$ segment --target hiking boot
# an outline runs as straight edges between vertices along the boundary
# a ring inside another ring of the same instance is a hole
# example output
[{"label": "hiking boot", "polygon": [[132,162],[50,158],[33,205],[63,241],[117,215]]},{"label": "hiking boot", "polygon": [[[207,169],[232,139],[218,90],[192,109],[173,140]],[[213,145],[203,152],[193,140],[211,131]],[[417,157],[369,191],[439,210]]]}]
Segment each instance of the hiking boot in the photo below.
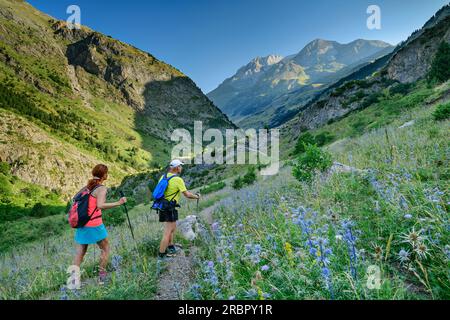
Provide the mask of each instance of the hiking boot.
[{"label": "hiking boot", "polygon": [[160,252],[158,255],[158,261],[162,261],[163,262],[167,260],[171,260],[169,259],[175,256],[174,254],[170,254],[166,249],[166,252],[162,254]]},{"label": "hiking boot", "polygon": [[176,254],[180,251],[177,247],[173,246],[169,246],[166,251],[167,255],[172,256],[176,256]]}]

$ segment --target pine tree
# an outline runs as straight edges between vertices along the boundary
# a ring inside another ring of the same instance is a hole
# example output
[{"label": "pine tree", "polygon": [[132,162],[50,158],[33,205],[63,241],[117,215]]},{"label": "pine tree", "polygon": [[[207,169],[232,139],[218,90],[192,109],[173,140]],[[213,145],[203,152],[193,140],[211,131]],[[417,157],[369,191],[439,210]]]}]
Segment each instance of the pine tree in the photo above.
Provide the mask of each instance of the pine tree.
[{"label": "pine tree", "polygon": [[450,77],[450,45],[446,42],[442,42],[440,46],[432,63],[431,69],[429,75],[429,81],[436,81],[440,83],[447,81]]}]

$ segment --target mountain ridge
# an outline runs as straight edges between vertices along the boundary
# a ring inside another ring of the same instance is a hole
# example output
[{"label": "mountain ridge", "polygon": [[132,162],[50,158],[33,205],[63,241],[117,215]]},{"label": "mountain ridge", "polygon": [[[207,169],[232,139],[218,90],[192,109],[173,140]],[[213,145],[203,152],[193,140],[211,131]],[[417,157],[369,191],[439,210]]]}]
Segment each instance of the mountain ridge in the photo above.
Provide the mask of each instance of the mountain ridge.
[{"label": "mountain ridge", "polygon": [[[345,69],[351,64],[362,63],[364,59],[370,57],[387,48],[394,48],[389,44],[381,41],[357,39],[346,44],[322,39],[315,39],[307,44],[300,52],[286,57],[266,68],[262,68],[257,77],[252,78],[252,82],[247,81],[245,85],[239,82],[241,74],[251,62],[238,70],[235,75],[225,80],[222,84],[207,95],[220,109],[239,125],[246,127],[256,124],[252,122],[251,116],[257,114],[264,114],[264,109],[278,109],[281,105],[270,107],[277,99],[307,86],[314,86],[305,90],[313,94],[320,87],[324,85],[321,80],[327,83],[333,81],[333,75],[337,73],[345,73]],[[266,120],[269,124],[273,119],[273,115],[265,115]],[[261,127],[261,120],[257,126]]]},{"label": "mountain ridge", "polygon": [[352,74],[342,79],[318,95],[307,104],[289,121],[280,127],[285,134],[286,139],[293,141],[303,132],[320,127],[331,121],[335,121],[356,110],[359,110],[377,102],[377,97],[383,90],[396,86],[406,86],[426,77],[439,46],[444,41],[450,44],[450,4],[442,8],[430,19],[426,22],[422,28],[413,32],[409,38],[398,45],[392,53],[358,69]]},{"label": "mountain ridge", "polygon": [[[54,19],[22,1],[0,0],[0,114],[3,118],[2,126],[5,130],[0,147],[0,161],[6,161],[13,167],[19,178],[53,190],[56,181],[61,193],[66,196],[76,192],[89,177],[92,166],[102,161],[111,168],[111,184],[117,184],[127,175],[164,166],[170,156],[171,145],[170,136],[172,131],[178,128],[193,129],[192,115],[203,121],[205,129],[211,127],[222,129],[236,127],[229,120],[201,91],[193,81],[177,69],[157,59],[148,53],[83,26],[79,29],[69,30],[65,22]],[[30,144],[28,136],[14,137],[14,131],[9,129],[19,126],[34,128],[30,133],[43,136],[49,145],[59,145],[59,148],[47,150],[36,144]],[[78,152],[67,152],[65,156],[58,154],[58,150],[74,150]],[[44,173],[38,168],[49,168]],[[64,183],[60,184],[61,177],[65,177]]]}]

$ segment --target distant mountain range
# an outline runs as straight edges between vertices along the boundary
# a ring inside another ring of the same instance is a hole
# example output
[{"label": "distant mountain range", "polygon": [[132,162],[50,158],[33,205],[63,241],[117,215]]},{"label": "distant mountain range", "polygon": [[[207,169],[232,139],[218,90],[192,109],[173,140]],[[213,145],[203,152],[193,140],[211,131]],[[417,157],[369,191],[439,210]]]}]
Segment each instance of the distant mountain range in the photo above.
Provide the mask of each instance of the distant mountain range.
[{"label": "distant mountain range", "polygon": [[409,84],[425,78],[428,74],[439,47],[444,42],[450,43],[450,5],[446,5],[435,14],[421,29],[417,30],[406,40],[398,45],[393,52],[357,69],[352,73],[333,84],[312,99],[306,104],[288,121],[280,127],[285,139],[293,143],[302,132],[321,127],[332,121],[336,121],[352,112],[369,106],[376,103],[385,90],[394,87],[405,87]]},{"label": "distant mountain range", "polygon": [[[275,126],[280,124],[280,115],[296,111],[313,96],[322,90],[328,85],[353,72],[357,67],[375,60],[389,53],[395,48],[391,45],[382,41],[359,39],[347,44],[341,44],[335,41],[316,39],[308,44],[298,53],[284,58],[278,55],[270,55],[266,57],[257,57],[245,66],[239,69],[234,76],[226,80],[217,88],[207,95],[212,101],[238,125],[244,127],[260,127],[264,125]],[[295,103],[289,103],[292,95],[296,96]]]}]

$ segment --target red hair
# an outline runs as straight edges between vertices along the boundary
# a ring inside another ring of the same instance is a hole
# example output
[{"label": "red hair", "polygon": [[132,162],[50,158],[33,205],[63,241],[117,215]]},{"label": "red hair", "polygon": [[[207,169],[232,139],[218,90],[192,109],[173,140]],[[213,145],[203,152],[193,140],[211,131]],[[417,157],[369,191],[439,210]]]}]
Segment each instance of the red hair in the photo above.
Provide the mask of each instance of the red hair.
[{"label": "red hair", "polygon": [[108,172],[108,168],[106,165],[100,164],[96,166],[95,166],[93,170],[92,171],[93,178],[88,181],[87,187],[89,190],[93,190],[96,186],[100,185],[103,180],[105,179]]}]

